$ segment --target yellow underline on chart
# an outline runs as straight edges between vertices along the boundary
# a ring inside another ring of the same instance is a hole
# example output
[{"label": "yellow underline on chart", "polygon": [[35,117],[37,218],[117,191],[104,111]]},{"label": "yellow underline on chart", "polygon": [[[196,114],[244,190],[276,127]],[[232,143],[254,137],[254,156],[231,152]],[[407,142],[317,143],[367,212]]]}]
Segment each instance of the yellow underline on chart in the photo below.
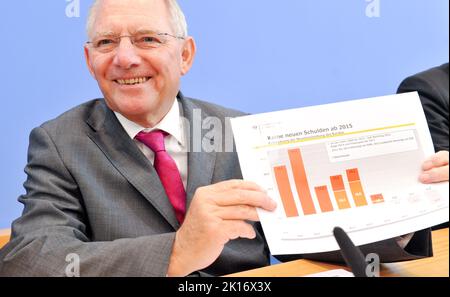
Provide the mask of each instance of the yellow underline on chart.
[{"label": "yellow underline on chart", "polygon": [[273,147],[291,144],[311,141],[323,139],[335,138],[345,136],[358,134],[385,130],[405,127],[417,125],[414,123],[407,123],[409,124],[404,124],[384,127],[371,129],[357,131],[334,135],[313,137],[304,139],[297,140],[283,141],[278,143],[254,147],[254,149],[257,149]]}]

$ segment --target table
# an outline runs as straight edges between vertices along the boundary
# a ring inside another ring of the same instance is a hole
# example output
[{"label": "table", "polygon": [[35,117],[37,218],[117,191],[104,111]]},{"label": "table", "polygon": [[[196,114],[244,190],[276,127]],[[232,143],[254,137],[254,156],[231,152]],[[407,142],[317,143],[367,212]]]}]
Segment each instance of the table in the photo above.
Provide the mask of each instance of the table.
[{"label": "table", "polygon": [[[434,257],[410,261],[385,264],[381,264],[380,271],[380,275],[384,277],[391,277],[406,276],[410,277],[423,276],[436,276],[449,277],[449,228],[437,230],[432,232],[433,248]],[[302,259],[252,270],[242,272],[233,274],[226,276],[235,277],[283,277],[304,276],[310,274],[322,272],[333,269],[343,269],[350,270],[342,265],[333,264]]]},{"label": "table", "polygon": [[4,229],[0,230],[0,249],[8,242],[10,238],[10,234],[11,230],[9,229]]}]

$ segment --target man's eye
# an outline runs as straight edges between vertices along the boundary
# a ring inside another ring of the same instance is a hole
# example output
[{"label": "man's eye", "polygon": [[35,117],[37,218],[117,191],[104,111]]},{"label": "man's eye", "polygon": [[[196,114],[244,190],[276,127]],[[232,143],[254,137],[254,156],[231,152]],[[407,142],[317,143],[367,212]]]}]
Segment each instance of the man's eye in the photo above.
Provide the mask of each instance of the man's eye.
[{"label": "man's eye", "polygon": [[115,42],[111,39],[104,39],[97,41],[96,44],[97,47],[107,46],[112,44]]},{"label": "man's eye", "polygon": [[144,36],[140,38],[141,42],[146,43],[157,43],[155,44],[161,43],[160,40],[153,36]]}]

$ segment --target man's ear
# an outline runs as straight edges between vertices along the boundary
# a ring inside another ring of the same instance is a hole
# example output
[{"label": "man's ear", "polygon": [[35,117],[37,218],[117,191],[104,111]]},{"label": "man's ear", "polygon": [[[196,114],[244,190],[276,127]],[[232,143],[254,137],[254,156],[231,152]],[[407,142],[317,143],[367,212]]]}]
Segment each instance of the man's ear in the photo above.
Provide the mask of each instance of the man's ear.
[{"label": "man's ear", "polygon": [[193,64],[196,52],[196,47],[195,40],[191,37],[187,37],[184,43],[182,51],[182,55],[181,74],[184,75],[188,73],[188,72],[191,68]]},{"label": "man's ear", "polygon": [[86,43],[84,46],[84,54],[87,66],[89,71],[94,78],[95,80],[95,76],[94,72],[93,67],[90,60],[90,54],[89,49]]}]

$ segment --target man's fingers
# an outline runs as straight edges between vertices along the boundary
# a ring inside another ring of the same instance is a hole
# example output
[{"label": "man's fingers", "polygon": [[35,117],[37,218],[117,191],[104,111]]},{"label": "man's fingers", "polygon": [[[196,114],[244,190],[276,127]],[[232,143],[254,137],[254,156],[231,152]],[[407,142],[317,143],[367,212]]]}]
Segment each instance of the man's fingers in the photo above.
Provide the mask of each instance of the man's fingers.
[{"label": "man's fingers", "polygon": [[264,189],[254,182],[241,180],[227,180],[213,185],[217,191],[225,191],[233,189],[237,189],[258,191],[265,192],[265,189]]},{"label": "man's fingers", "polygon": [[433,168],[444,166],[449,164],[449,152],[447,151],[440,151],[432,156],[424,162],[422,166],[422,170],[427,171]]},{"label": "man's fingers", "polygon": [[276,204],[266,193],[255,191],[233,189],[224,192],[216,193],[215,198],[215,202],[220,206],[245,205],[262,208],[269,211],[273,211],[276,207]]},{"label": "man's fingers", "polygon": [[242,220],[255,221],[259,221],[259,219],[256,208],[251,206],[245,205],[238,205],[236,206],[223,206],[218,208],[217,214],[221,219],[226,220]]},{"label": "man's fingers", "polygon": [[427,184],[432,183],[447,181],[449,180],[449,167],[448,165],[446,166],[439,167],[437,168],[433,168],[430,170],[424,172],[420,175],[419,180],[423,183]]}]

